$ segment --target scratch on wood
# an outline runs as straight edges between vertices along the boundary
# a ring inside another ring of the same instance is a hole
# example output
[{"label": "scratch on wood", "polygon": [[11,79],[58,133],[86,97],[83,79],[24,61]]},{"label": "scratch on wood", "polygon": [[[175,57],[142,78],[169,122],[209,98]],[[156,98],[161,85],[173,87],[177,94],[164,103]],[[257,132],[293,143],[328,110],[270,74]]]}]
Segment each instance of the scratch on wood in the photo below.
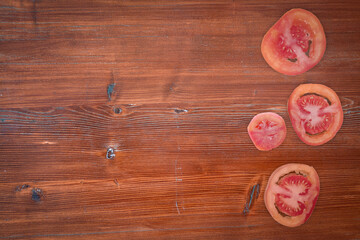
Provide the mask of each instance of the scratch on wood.
[{"label": "scratch on wood", "polygon": [[[178,172],[179,170],[182,177],[182,168],[183,167],[179,166],[178,162],[181,149],[181,148],[178,142],[177,143],[177,155],[175,161],[175,170],[174,168],[175,174],[175,190],[176,194],[175,199],[175,204],[178,214],[180,215],[181,213],[179,209],[179,206],[178,201],[179,199],[178,186],[179,188],[178,183],[180,183],[182,182],[182,178],[179,178],[179,174]],[[182,209],[185,210],[183,202],[183,199],[182,202]],[[177,130],[179,127],[177,124]],[[176,123],[178,124],[178,122]]]},{"label": "scratch on wood", "polygon": [[[178,206],[178,193],[177,178],[178,180],[177,175],[177,168],[178,170],[177,166],[179,154],[179,152],[178,152],[177,156],[175,160],[175,181],[176,181],[175,185],[176,183],[175,188],[176,193],[175,200],[175,204],[177,211],[179,215],[181,214]],[[179,147],[178,150],[179,151]]]},{"label": "scratch on wood", "polygon": [[119,186],[119,184],[117,179],[115,177],[114,182],[117,186],[118,188]]},{"label": "scratch on wood", "polygon": [[176,200],[176,206],[178,214],[180,215],[180,212],[178,206],[178,202]]},{"label": "scratch on wood", "polygon": [[37,23],[37,8],[36,6],[37,0],[32,0],[33,4],[32,15],[33,21],[36,26]]}]

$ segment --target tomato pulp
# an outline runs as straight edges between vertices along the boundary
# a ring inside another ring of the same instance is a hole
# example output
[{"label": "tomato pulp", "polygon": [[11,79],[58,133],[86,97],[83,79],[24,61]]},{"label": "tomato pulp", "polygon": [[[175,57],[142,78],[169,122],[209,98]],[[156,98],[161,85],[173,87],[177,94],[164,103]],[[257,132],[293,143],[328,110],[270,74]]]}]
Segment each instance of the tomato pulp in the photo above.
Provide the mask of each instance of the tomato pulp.
[{"label": "tomato pulp", "polygon": [[317,172],[313,167],[303,164],[286,164],[276,169],[269,178],[264,197],[266,207],[272,217],[279,223],[285,226],[292,227],[300,226],[305,223],[313,212],[320,190],[320,181]]},{"label": "tomato pulp", "polygon": [[297,75],[305,72],[314,67],[320,61],[324,54],[326,47],[326,39],[322,24],[316,16],[310,12],[303,9],[292,9],[284,14],[268,31],[264,37],[261,46],[261,51],[263,56],[266,61],[274,70],[287,75]]},{"label": "tomato pulp", "polygon": [[281,145],[284,140],[286,136],[286,128],[285,123],[282,117],[275,113],[269,112],[264,112],[266,113],[261,113],[255,116],[251,121],[248,126],[248,133],[252,141],[258,150],[264,151],[268,151]]},{"label": "tomato pulp", "polygon": [[321,145],[331,140],[340,129],[343,122],[343,112],[340,100],[335,92],[329,87],[319,84],[302,84],[295,89],[289,98],[288,103],[288,111],[292,125],[299,138],[305,143],[309,145]]}]

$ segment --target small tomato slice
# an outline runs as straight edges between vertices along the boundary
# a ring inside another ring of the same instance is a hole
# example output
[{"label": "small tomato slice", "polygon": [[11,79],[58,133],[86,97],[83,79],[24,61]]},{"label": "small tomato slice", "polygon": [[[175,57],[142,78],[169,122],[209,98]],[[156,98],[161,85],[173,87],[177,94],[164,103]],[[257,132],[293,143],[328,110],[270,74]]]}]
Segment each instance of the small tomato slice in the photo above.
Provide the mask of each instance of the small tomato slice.
[{"label": "small tomato slice", "polygon": [[316,16],[310,12],[303,9],[292,9],[284,14],[268,31],[262,40],[261,49],[262,54],[267,63],[275,70],[286,75],[297,75],[305,72],[314,67],[320,61],[324,54],[326,47],[326,39],[322,24]]},{"label": "small tomato slice", "polygon": [[329,87],[319,84],[302,84],[295,89],[289,98],[288,103],[288,111],[292,125],[299,138],[305,143],[309,145],[320,145],[329,141],[334,137],[341,127],[343,122],[343,112],[340,100],[335,92]]},{"label": "small tomato slice", "polygon": [[285,123],[282,117],[275,113],[269,112],[264,112],[266,113],[261,113],[257,115],[252,119],[247,128],[249,136],[257,149],[263,151],[268,151],[281,145],[284,140],[286,136],[286,128]]},{"label": "small tomato slice", "polygon": [[319,177],[316,171],[313,167],[303,164],[295,164],[293,163],[284,165],[276,169],[269,178],[264,197],[266,207],[272,217],[279,223],[285,226],[292,227],[300,226],[307,221],[314,209],[320,190],[320,182]]}]

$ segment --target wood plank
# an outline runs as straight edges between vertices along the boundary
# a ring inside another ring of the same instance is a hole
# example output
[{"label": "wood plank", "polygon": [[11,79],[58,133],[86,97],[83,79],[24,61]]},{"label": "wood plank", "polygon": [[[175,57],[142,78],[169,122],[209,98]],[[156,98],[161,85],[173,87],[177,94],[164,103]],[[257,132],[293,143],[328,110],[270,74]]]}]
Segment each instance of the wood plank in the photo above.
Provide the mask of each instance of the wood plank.
[{"label": "wood plank", "polygon": [[[334,3],[329,4],[326,10],[316,12],[322,20],[328,36],[328,47],[325,57],[313,71],[296,77],[281,76],[267,66],[261,55],[259,46],[263,35],[273,23],[272,16],[283,12],[273,8],[260,11],[258,4],[221,2],[215,4],[203,3],[157,6],[149,8],[148,4],[132,7],[120,6],[116,7],[116,2],[105,1],[100,9],[95,4],[87,8],[71,5],[76,14],[68,15],[70,10],[66,4],[53,3],[41,9],[42,2],[37,3],[37,24],[33,24],[31,14],[33,5],[7,9],[0,20],[4,31],[0,61],[4,71],[0,71],[2,104],[13,107],[47,106],[49,102],[56,106],[82,105],[90,103],[103,104],[107,99],[107,86],[112,83],[117,84],[118,95],[116,101],[123,103],[141,104],[151,102],[155,103],[182,102],[197,98],[198,94],[203,100],[244,98],[248,97],[246,89],[254,90],[258,86],[272,84],[284,85],[292,84],[283,90],[287,95],[295,86],[304,81],[309,81],[327,84],[337,90],[343,89],[357,95],[352,85],[360,83],[352,81],[359,73],[359,45],[337,44],[341,42],[357,42],[359,27],[356,23],[349,25],[349,21],[356,19],[355,11],[348,11],[360,7]],[[29,15],[25,20],[13,14],[24,15],[24,11],[16,8],[26,9]],[[95,14],[92,10],[101,13],[101,21],[92,18]],[[338,79],[342,79],[345,84],[341,88],[336,85]],[[141,20],[137,17],[140,12],[147,12]],[[22,22],[8,22],[9,17]],[[336,12],[336,16],[329,13],[328,8]],[[104,14],[111,8],[111,14]],[[343,72],[337,70],[352,68]],[[248,82],[257,86],[247,86]],[[167,17],[170,10],[172,18]]]},{"label": "wood plank", "polygon": [[[284,157],[297,159],[300,153],[308,159],[317,159],[316,152],[329,150],[340,147],[337,151],[336,156],[344,156],[349,150],[359,152],[357,147],[359,143],[359,129],[354,131],[353,126],[360,125],[358,98],[344,98],[343,105],[345,116],[345,122],[337,137],[332,141],[325,145],[317,147],[309,147],[301,142],[292,129],[284,104],[267,104],[254,102],[246,104],[226,104],[213,102],[210,107],[206,104],[193,106],[183,104],[180,108],[176,105],[153,104],[143,105],[119,105],[114,109],[121,109],[121,113],[117,114],[112,106],[103,106],[93,107],[89,106],[58,108],[26,109],[27,110],[3,109],[0,113],[2,138],[0,140],[0,147],[2,154],[8,160],[0,162],[0,166],[7,170],[2,181],[15,178],[25,181],[39,180],[37,181],[61,179],[65,175],[70,178],[80,179],[85,178],[95,179],[107,177],[104,173],[133,173],[143,166],[149,166],[148,174],[155,176],[159,174],[167,174],[173,170],[173,160],[185,154],[189,154],[186,165],[191,165],[193,161],[197,162],[198,155],[208,158],[215,154],[216,158],[241,159],[241,165],[251,162],[261,165],[266,158]],[[246,128],[252,117],[256,114],[265,111],[275,111],[284,117],[289,130],[287,138],[282,146],[268,153],[263,153],[256,150],[246,132]],[[105,159],[106,153],[109,147],[115,148],[115,161]],[[358,157],[354,155],[347,164],[352,164],[357,167],[358,162],[351,162]],[[335,152],[328,154],[324,151],[324,156],[331,157]],[[28,154],[32,155],[32,161],[27,160]],[[238,163],[234,162],[229,168],[236,167]],[[18,170],[22,170],[22,175],[18,176]],[[212,168],[219,164],[211,163]],[[332,166],[338,166],[335,160]],[[35,161],[38,167],[32,167]],[[224,164],[220,161],[220,167]]]},{"label": "wood plank", "polygon": [[[115,233],[151,231],[170,231],[174,229],[191,230],[195,223],[198,229],[230,227],[235,223],[238,228],[254,228],[258,237],[265,227],[270,228],[285,229],[279,225],[274,225],[262,202],[263,186],[259,198],[251,210],[250,215],[245,216],[241,213],[245,205],[247,191],[253,180],[262,174],[266,178],[270,175],[259,171],[253,174],[244,173],[221,175],[210,175],[192,177],[182,176],[182,181],[178,181],[174,178],[148,178],[118,179],[118,184],[111,180],[96,181],[40,182],[30,183],[28,188],[16,191],[14,186],[0,184],[0,191],[7,194],[1,196],[1,205],[3,214],[1,224],[6,227],[3,231],[6,237],[15,228],[21,224],[21,229],[16,230],[19,235],[27,235],[30,231],[37,235],[45,234],[64,236],[73,233],[88,235],[95,234],[109,234],[106,229],[110,229]],[[358,189],[348,185],[345,179],[349,178],[359,180],[357,169],[346,169],[347,176],[337,169],[331,170],[323,170],[318,168],[324,190],[327,195],[321,194],[314,214],[305,228],[288,231],[289,235],[295,236],[303,231],[309,231],[313,233],[317,229],[330,230],[334,233],[343,231],[345,226],[350,231],[358,225],[354,212],[359,210],[359,200],[356,196]],[[337,222],[333,215],[348,217],[352,223],[338,223],[334,230],[329,221]],[[42,193],[38,200],[34,200],[34,189],[41,189]],[[344,202],[344,196],[350,202]],[[45,220],[47,224],[41,224]]]}]

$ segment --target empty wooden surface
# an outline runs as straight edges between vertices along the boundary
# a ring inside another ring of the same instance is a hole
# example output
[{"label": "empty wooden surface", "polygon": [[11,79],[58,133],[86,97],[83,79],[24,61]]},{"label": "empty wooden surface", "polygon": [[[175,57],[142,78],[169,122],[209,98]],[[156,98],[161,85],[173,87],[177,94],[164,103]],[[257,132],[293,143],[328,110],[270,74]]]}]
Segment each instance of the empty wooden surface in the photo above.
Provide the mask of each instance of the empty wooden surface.
[{"label": "empty wooden surface", "polygon": [[[360,6],[358,1],[317,1],[311,0],[291,1],[243,0],[192,1],[154,0],[131,1],[103,0],[94,1],[0,0],[0,239],[265,239],[360,239]],[[327,50],[321,62],[309,72],[293,77],[282,75],[272,70],[261,57],[260,46],[263,35],[287,10],[296,7],[312,11],[322,21],[327,37]],[[268,177],[277,166],[291,162],[304,163],[315,167],[321,179],[321,192],[315,210],[307,223],[299,228],[286,228],[275,222],[264,207],[263,195]],[[291,126],[286,106],[289,95],[297,85],[310,82],[325,84],[338,92],[344,111],[344,124],[334,139],[323,146],[310,147],[300,141]],[[278,148],[266,153],[256,150],[246,132],[246,128],[253,115],[265,111],[273,111],[285,118],[288,132],[285,142]],[[242,213],[249,198],[249,192],[255,184],[260,184],[260,195],[252,204],[248,215]],[[114,149],[115,158],[105,159],[109,147]]]}]

